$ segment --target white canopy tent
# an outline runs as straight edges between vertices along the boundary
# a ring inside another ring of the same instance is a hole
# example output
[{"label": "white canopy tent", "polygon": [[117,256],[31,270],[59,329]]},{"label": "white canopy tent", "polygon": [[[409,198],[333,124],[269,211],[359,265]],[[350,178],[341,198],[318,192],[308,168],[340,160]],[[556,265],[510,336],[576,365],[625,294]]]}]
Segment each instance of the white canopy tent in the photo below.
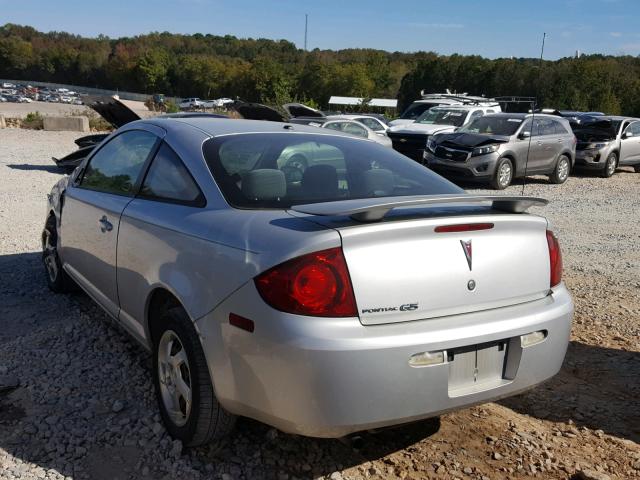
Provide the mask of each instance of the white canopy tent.
[{"label": "white canopy tent", "polygon": [[[361,97],[353,97],[331,96],[329,100],[329,105],[362,105],[365,99]],[[393,108],[397,108],[397,99],[392,99],[372,98],[365,104],[370,107]]]}]

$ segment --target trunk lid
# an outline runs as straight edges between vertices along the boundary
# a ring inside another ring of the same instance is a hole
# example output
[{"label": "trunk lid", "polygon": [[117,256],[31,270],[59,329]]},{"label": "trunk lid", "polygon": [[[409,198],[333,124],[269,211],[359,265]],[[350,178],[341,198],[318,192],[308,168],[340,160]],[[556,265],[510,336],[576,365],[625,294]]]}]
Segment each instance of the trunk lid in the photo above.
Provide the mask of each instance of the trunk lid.
[{"label": "trunk lid", "polygon": [[[365,325],[392,323],[447,316],[508,306],[543,298],[550,291],[550,261],[546,235],[547,221],[542,217],[523,213],[528,207],[546,205],[546,200],[530,197],[456,195],[444,195],[352,200],[294,206],[291,212],[308,215],[307,219],[339,232],[356,299],[361,323]],[[474,225],[462,232],[459,227]]]},{"label": "trunk lid", "polygon": [[[459,314],[501,307],[539,299],[548,294],[550,269],[546,233],[547,223],[544,218],[530,215],[498,214],[483,216],[474,215],[445,218],[418,219],[339,227],[345,257],[351,277],[361,322],[366,325],[400,322]],[[493,227],[485,230],[441,233],[435,231],[436,227],[468,223],[492,223]]]}]

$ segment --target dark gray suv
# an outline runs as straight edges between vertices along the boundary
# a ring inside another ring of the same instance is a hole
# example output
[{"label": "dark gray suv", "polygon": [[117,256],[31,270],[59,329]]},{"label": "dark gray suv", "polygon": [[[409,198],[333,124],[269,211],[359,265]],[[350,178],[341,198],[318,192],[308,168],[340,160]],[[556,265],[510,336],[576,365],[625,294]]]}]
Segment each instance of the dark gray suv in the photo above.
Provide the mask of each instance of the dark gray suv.
[{"label": "dark gray suv", "polygon": [[510,185],[514,178],[526,175],[548,175],[552,183],[564,183],[574,165],[576,148],[576,139],[567,120],[559,117],[545,114],[501,113],[486,115],[476,119],[452,133],[435,135],[428,140],[424,156],[425,165],[446,177],[457,179],[487,181],[496,189],[503,189]]}]

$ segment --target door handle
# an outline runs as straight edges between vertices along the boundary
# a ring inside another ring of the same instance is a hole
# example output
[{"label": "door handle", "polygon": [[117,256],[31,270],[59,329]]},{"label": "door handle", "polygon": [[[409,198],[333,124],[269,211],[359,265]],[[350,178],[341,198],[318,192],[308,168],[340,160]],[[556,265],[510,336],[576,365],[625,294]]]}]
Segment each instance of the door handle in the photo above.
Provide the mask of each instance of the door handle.
[{"label": "door handle", "polygon": [[108,220],[106,216],[107,215],[103,215],[99,222],[101,225],[100,229],[102,233],[106,233],[108,231],[112,231],[113,227],[113,226]]},{"label": "door handle", "polygon": [[562,140],[561,138],[557,140],[558,143],[562,143],[563,139]]}]

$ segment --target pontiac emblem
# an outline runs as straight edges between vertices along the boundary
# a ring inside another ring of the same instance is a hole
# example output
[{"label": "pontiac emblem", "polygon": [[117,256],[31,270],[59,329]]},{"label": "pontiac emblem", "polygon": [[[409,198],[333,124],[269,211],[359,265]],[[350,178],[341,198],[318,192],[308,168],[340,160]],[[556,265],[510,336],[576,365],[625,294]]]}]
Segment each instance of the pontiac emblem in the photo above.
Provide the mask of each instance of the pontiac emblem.
[{"label": "pontiac emblem", "polygon": [[400,138],[399,141],[403,143],[407,141],[407,139],[405,138]]},{"label": "pontiac emblem", "polygon": [[461,245],[465,254],[466,259],[468,264],[469,270],[472,271],[472,242],[471,240],[463,241],[465,240],[460,240]]}]

